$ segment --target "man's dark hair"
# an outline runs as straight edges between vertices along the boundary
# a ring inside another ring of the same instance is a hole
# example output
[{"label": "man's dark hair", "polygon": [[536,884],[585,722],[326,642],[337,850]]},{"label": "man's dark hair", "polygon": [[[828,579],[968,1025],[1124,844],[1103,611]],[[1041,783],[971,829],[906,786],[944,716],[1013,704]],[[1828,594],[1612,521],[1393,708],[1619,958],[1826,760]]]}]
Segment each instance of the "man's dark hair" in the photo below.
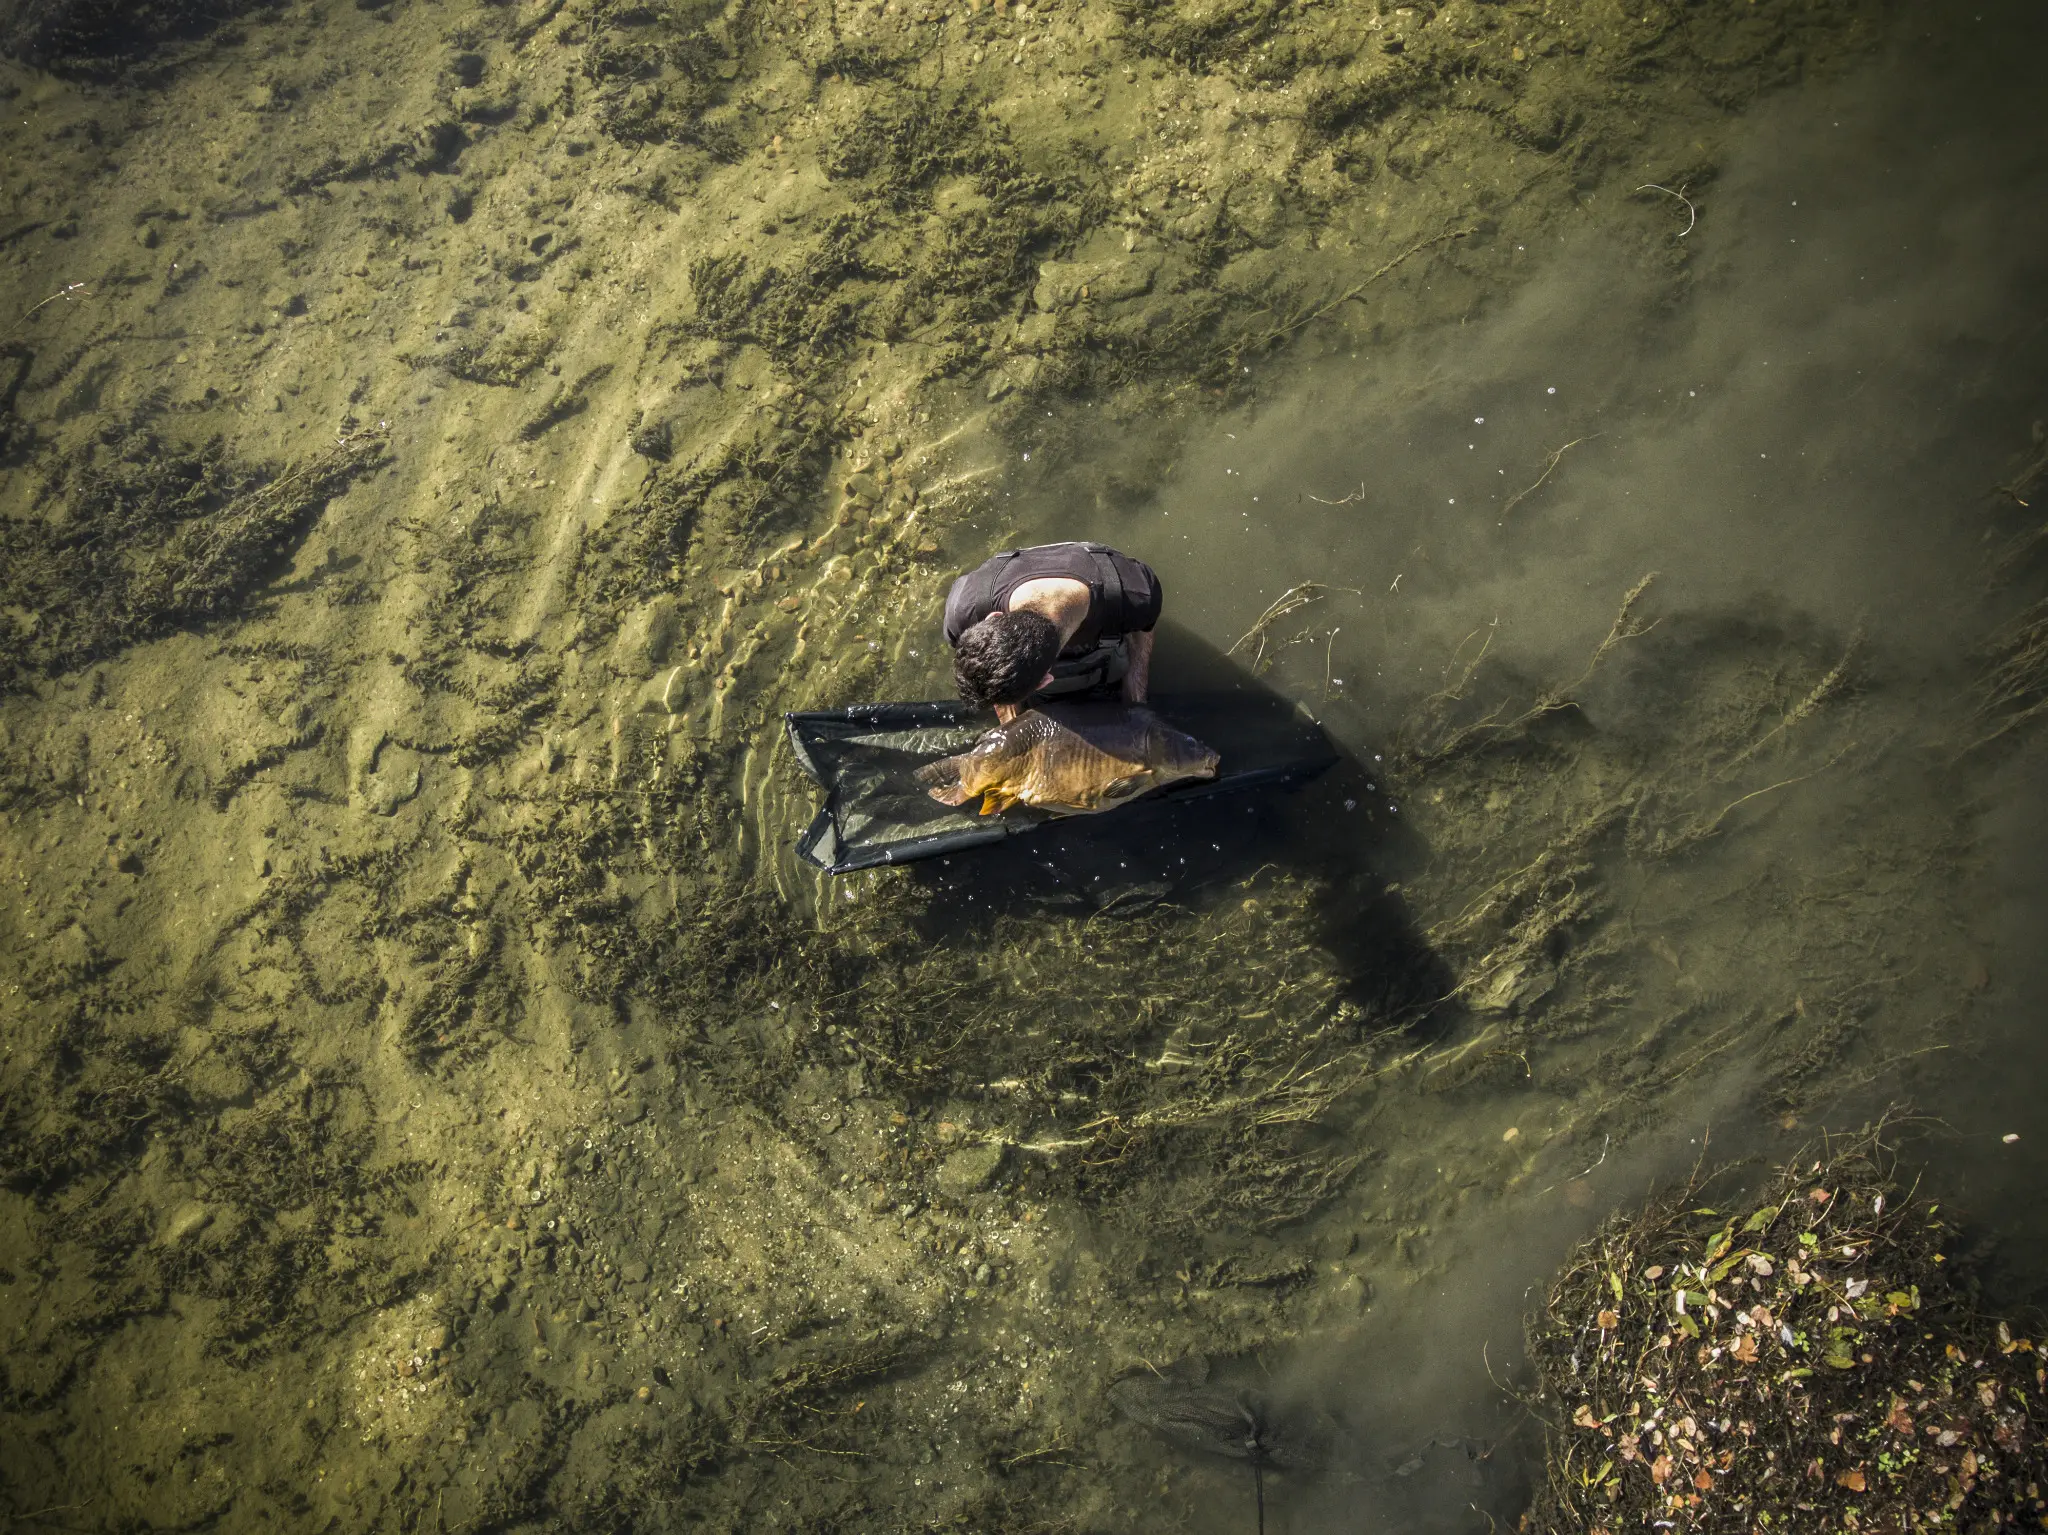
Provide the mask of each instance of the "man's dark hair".
[{"label": "man's dark hair", "polygon": [[955,684],[963,700],[979,707],[1020,703],[1035,691],[1061,651],[1058,627],[1040,613],[1021,611],[994,613],[967,628],[957,641],[954,671]]}]

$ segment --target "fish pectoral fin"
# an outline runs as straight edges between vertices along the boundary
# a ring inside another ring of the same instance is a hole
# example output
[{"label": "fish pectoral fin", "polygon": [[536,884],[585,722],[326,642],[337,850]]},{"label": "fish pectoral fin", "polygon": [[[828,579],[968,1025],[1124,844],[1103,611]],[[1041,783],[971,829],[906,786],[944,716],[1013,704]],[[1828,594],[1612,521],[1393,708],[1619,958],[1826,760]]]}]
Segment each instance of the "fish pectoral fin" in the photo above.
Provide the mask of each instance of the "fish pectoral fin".
[{"label": "fish pectoral fin", "polygon": [[1140,769],[1134,772],[1123,775],[1113,780],[1102,789],[1101,797],[1105,799],[1113,799],[1125,797],[1138,790],[1154,776],[1150,769]]},{"label": "fish pectoral fin", "polygon": [[929,796],[939,803],[954,806],[962,805],[970,796],[970,791],[964,786],[962,768],[963,758],[958,756],[938,759],[921,765],[913,774],[915,781],[926,787]]}]

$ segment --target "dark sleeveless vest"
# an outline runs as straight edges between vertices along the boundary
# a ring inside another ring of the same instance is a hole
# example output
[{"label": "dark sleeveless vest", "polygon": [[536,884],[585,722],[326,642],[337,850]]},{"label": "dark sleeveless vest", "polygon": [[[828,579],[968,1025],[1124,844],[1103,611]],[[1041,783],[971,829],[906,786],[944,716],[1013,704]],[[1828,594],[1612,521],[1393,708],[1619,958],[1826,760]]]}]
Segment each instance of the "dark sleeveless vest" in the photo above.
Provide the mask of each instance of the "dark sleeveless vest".
[{"label": "dark sleeveless vest", "polygon": [[954,646],[966,629],[995,612],[1005,610],[1015,589],[1028,581],[1056,576],[1081,581],[1090,589],[1090,610],[1062,653],[1062,658],[1075,658],[1096,650],[1107,640],[1119,640],[1128,633],[1152,630],[1160,616],[1163,594],[1157,574],[1145,564],[1099,543],[1067,542],[999,552],[954,582],[945,608],[945,637]]}]

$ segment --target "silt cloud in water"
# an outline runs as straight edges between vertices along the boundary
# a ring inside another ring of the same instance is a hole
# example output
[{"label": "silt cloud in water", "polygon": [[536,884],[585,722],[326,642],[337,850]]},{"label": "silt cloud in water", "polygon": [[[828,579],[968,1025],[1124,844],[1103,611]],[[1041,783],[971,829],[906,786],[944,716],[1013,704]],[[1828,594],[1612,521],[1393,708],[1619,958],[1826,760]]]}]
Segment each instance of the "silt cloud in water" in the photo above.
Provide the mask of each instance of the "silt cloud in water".
[{"label": "silt cloud in water", "polygon": [[[1910,755],[1960,738],[1975,651],[2014,595],[1986,584],[1987,495],[2047,408],[2048,160],[2016,60],[2035,56],[1992,20],[1933,62],[1910,49],[1843,81],[1815,83],[1764,105],[1736,132],[1719,176],[1687,191],[1700,217],[1657,192],[1618,208],[1591,203],[1584,232],[1523,254],[1536,273],[1494,311],[1392,350],[1326,359],[1281,395],[1191,443],[1152,502],[1103,535],[1159,567],[1179,621],[1225,644],[1288,588],[1311,579],[1328,587],[1313,642],[1281,656],[1276,684],[1310,702],[1356,753],[1376,752],[1482,633],[1493,665],[1532,689],[1579,674],[1626,591],[1650,571],[1669,657],[1743,627],[1810,636],[1821,650],[1855,648],[1867,687],[1863,733]],[[1274,1383],[1366,1432],[1370,1475],[1351,1483],[1276,1488],[1272,1529],[1477,1528],[1476,1506],[1511,1518],[1523,1472],[1464,1464],[1443,1444],[1406,1480],[1384,1474],[1435,1438],[1487,1438],[1510,1424],[1480,1354],[1505,1378],[1518,1356],[1521,1319],[1572,1241],[1690,1165],[1710,1131],[1717,1155],[1784,1148],[1758,1104],[1754,1065],[1733,1063],[1689,1093],[1685,1116],[1619,1147],[1593,1181],[1594,1202],[1564,1215],[1518,1188],[1440,1240],[1438,1279],[1378,1300],[1353,1343]],[[1692,677],[1649,656],[1588,686],[1589,727],[1626,734],[1693,700],[1668,696]],[[1756,863],[1842,855],[1842,807],[1823,795],[1770,823],[1767,843],[1727,855]],[[1908,761],[1853,790],[1932,825],[1952,818],[1952,785]],[[2040,930],[2039,911],[2013,912],[2009,890],[1986,928]],[[1688,921],[1682,880],[1647,898],[1680,929]],[[1986,792],[2021,796],[2026,775],[2005,773]],[[2037,825],[2023,809],[1991,804],[1993,818]],[[1518,1453],[1534,1453],[1541,1434],[1525,1422]],[[1214,1529],[1250,1528],[1219,1506]],[[1356,1200],[1386,1197],[1366,1178]]]}]

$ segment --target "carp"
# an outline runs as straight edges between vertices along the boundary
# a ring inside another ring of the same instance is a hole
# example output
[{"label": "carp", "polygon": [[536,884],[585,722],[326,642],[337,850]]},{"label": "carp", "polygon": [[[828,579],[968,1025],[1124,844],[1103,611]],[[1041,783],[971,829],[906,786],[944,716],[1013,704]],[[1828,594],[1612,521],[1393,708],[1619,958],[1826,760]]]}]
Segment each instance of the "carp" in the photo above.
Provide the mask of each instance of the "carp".
[{"label": "carp", "polygon": [[1214,778],[1219,754],[1201,742],[1169,726],[1147,708],[1120,706],[1108,709],[1052,706],[1030,710],[986,732],[970,750],[920,766],[915,776],[935,801],[958,806],[980,794],[982,815],[992,815],[1019,803],[1048,810],[1091,812],[1107,810],[1179,780]]}]

